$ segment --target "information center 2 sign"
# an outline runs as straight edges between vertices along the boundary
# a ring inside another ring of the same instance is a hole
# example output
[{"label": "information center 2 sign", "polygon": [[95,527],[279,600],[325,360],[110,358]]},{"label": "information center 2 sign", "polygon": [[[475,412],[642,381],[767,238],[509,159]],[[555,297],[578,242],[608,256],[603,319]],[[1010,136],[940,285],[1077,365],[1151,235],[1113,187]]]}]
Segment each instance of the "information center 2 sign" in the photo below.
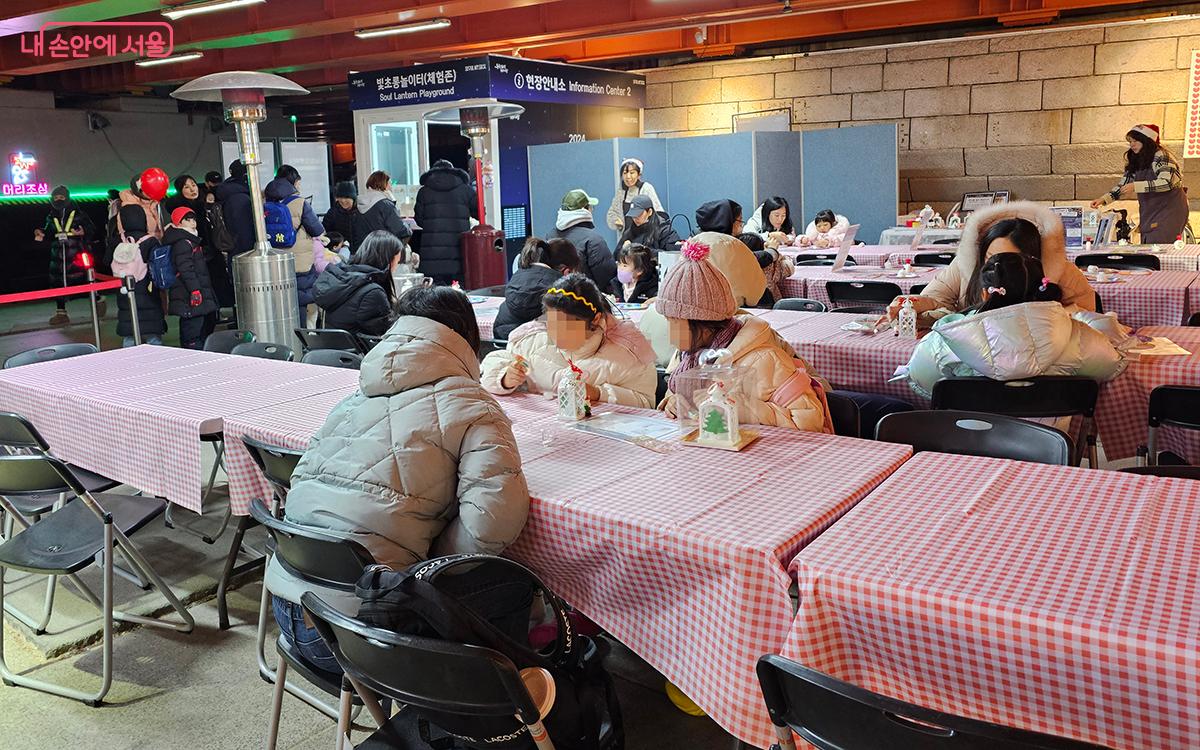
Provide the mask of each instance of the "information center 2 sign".
[{"label": "information center 2 sign", "polygon": [[639,75],[588,67],[491,55],[417,66],[351,74],[348,80],[351,110],[489,97],[501,100],[622,107],[640,109],[645,105],[645,78]]}]

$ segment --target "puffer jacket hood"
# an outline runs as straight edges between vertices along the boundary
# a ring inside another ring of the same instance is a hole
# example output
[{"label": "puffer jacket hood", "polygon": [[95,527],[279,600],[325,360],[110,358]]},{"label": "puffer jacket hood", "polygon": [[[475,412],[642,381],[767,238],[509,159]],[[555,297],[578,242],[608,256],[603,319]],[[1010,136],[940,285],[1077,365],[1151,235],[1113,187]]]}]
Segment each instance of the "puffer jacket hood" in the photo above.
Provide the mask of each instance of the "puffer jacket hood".
[{"label": "puffer jacket hood", "polygon": [[452,166],[448,167],[436,165],[420,176],[420,184],[441,192],[448,192],[455,189],[461,185],[470,185],[470,180],[466,171]]},{"label": "puffer jacket hood", "polygon": [[1027,201],[1017,201],[1004,204],[998,204],[972,213],[967,221],[952,265],[956,266],[964,277],[969,277],[974,270],[980,267],[980,239],[995,223],[1008,219],[1024,219],[1036,225],[1041,239],[1041,263],[1048,278],[1055,279],[1061,277],[1067,264],[1065,232],[1060,217],[1049,208]]},{"label": "puffer jacket hood", "polygon": [[387,396],[453,377],[466,378],[478,383],[480,376],[479,361],[467,341],[445,325],[424,317],[404,316],[396,321],[383,338],[365,357],[360,372],[360,388],[366,397]]},{"label": "puffer jacket hood", "polygon": [[1124,330],[1109,316],[1083,312],[1073,317],[1059,302],[1029,302],[976,314],[947,316],[938,322],[916,347],[908,365],[900,369],[898,376],[907,377],[912,388],[921,396],[929,398],[935,383],[943,378],[981,376],[999,380],[1009,380],[1049,375],[1089,377],[1099,381],[1111,380],[1124,370],[1127,362],[1118,347],[1125,348],[1121,339]]},{"label": "puffer jacket hood", "polygon": [[732,231],[733,222],[735,217],[733,211],[732,202],[728,200],[719,200],[706,203],[697,208],[695,215],[697,226],[703,232],[718,232],[728,234]]},{"label": "puffer jacket hood", "polygon": [[394,202],[394,198],[388,193],[382,191],[371,189],[366,189],[357,197],[357,207],[360,213],[366,214],[375,204],[382,200],[388,200]]},{"label": "puffer jacket hood", "polygon": [[711,231],[706,231],[694,236],[691,240],[708,246],[710,250],[708,260],[719,269],[729,282],[738,306],[744,307],[757,305],[767,287],[766,277],[754,253],[740,240],[730,235]]},{"label": "puffer jacket hood", "polygon": [[320,275],[314,286],[314,302],[326,310],[338,307],[346,302],[361,288],[374,282],[374,278],[381,274],[380,270],[368,265],[343,264],[330,264]]},{"label": "puffer jacket hood", "polygon": [[249,195],[249,189],[248,184],[245,180],[231,177],[222,182],[213,189],[213,194],[218,202],[223,202],[232,195],[239,194]]},{"label": "puffer jacket hood", "polygon": [[281,201],[289,196],[299,192],[293,184],[284,178],[278,177],[269,182],[264,189],[264,195],[267,200],[277,201]]},{"label": "puffer jacket hood", "polygon": [[585,222],[589,224],[594,228],[593,217],[592,211],[588,208],[584,208],[569,210],[559,208],[556,219],[556,229],[561,231]]}]

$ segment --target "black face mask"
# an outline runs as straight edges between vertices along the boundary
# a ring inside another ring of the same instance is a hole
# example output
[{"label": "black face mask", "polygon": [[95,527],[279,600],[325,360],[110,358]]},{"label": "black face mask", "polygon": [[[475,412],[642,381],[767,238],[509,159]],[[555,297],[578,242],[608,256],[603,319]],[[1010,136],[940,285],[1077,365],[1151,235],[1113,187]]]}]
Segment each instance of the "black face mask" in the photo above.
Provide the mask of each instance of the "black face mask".
[{"label": "black face mask", "polygon": [[64,199],[53,199],[52,202],[52,206],[56,209],[60,210],[64,208],[67,201]]}]

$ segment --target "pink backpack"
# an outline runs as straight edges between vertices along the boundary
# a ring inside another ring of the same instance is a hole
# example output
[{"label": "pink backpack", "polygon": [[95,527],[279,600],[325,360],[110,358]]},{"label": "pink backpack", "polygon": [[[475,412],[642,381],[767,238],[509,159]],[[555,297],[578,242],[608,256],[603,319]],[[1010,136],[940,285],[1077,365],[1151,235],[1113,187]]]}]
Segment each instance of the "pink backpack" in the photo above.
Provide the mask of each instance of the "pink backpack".
[{"label": "pink backpack", "polygon": [[153,235],[146,235],[136,241],[127,237],[114,248],[112,260],[112,270],[115,277],[120,278],[131,276],[138,282],[142,281],[148,273],[148,268],[142,256],[140,249],[140,243]]}]

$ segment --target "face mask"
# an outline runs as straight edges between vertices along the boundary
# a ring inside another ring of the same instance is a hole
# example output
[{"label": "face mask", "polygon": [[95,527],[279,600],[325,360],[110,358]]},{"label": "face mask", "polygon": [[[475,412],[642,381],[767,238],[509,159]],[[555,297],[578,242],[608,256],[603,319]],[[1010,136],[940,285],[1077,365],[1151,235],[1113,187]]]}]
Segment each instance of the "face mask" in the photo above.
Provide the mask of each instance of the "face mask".
[{"label": "face mask", "polygon": [[62,199],[55,199],[51,202],[55,208],[60,209],[66,205],[66,201]]},{"label": "face mask", "polygon": [[631,284],[635,280],[633,271],[624,269],[618,268],[617,275],[618,280],[623,284]]}]

